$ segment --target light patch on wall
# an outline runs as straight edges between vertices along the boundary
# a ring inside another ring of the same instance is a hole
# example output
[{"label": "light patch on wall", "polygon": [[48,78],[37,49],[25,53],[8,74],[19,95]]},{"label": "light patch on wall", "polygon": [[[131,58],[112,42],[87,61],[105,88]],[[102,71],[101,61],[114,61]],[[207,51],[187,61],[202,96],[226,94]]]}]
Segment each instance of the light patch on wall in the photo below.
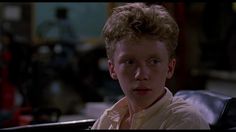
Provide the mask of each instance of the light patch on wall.
[{"label": "light patch on wall", "polygon": [[236,11],[236,2],[233,2],[232,4],[232,8],[235,13]]},{"label": "light patch on wall", "polygon": [[18,6],[6,6],[3,11],[3,16],[5,20],[19,21],[21,18],[21,13],[22,11],[20,7]]}]

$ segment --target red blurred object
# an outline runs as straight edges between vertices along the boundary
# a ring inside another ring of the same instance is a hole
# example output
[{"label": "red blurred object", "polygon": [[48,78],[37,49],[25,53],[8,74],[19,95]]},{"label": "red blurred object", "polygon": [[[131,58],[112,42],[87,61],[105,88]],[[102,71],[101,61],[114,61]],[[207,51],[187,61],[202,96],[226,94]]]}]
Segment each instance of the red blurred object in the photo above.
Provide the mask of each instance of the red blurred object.
[{"label": "red blurred object", "polygon": [[2,95],[0,97],[1,99],[0,108],[6,110],[12,110],[14,107],[15,91],[15,87],[11,84],[7,82],[2,82],[1,93]]},{"label": "red blurred object", "polygon": [[1,118],[4,118],[4,120],[0,122],[0,125],[1,127],[14,126],[17,124],[18,120],[18,113],[16,113],[12,112],[14,108],[15,98],[15,86],[9,82],[9,73],[8,64],[11,60],[12,56],[11,57],[11,52],[7,51],[3,51],[1,57],[2,57],[1,59],[3,63],[3,64],[0,70],[0,78],[1,76],[0,85],[0,114]]},{"label": "red blurred object", "polygon": [[[32,115],[32,109],[29,107],[25,107],[27,108],[16,108],[13,110],[9,111],[5,111],[5,115],[7,117],[5,117],[6,119],[1,122],[0,121],[0,125],[2,128],[13,127],[18,126],[27,125],[31,124],[33,118]],[[4,114],[1,115],[4,116]]]},{"label": "red blurred object", "polygon": [[2,53],[2,57],[3,61],[8,62],[12,59],[12,55],[10,51],[5,51]]},{"label": "red blurred object", "polygon": [[[1,89],[0,88],[1,93],[0,98],[0,108],[4,110],[12,110],[14,106],[15,90],[15,86],[10,83],[8,79],[9,75],[9,73],[7,65],[3,65],[2,69],[1,70],[1,79],[0,83]],[[7,59],[10,59],[10,54],[8,55],[3,56],[3,60],[6,60],[11,61]]]},{"label": "red blurred object", "polygon": [[[15,103],[15,93],[17,88],[9,79],[9,66],[13,60],[12,56],[12,52],[14,52],[10,49],[9,44],[13,44],[10,42],[10,43],[6,41],[4,46],[6,47],[0,52],[0,63],[1,61],[0,70],[0,128],[3,127],[10,127],[23,125],[30,124],[30,123],[32,120],[32,112],[31,108],[24,108],[20,107],[18,108]],[[8,39],[12,40],[12,36],[10,34],[6,34],[8,38]]]}]

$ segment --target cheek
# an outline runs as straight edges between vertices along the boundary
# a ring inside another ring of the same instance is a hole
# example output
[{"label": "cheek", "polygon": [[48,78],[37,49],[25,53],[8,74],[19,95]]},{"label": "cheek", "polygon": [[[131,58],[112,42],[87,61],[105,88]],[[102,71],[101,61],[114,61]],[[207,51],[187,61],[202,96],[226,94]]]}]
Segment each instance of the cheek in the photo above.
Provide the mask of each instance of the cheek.
[{"label": "cheek", "polygon": [[131,68],[126,68],[122,66],[118,67],[120,69],[117,69],[118,73],[117,71],[118,78],[123,79],[127,79],[132,77],[133,73],[133,69]]},{"label": "cheek", "polygon": [[167,66],[161,65],[163,66],[160,66],[150,69],[150,74],[151,72],[152,77],[161,79],[162,80],[166,79],[168,71],[168,70]]}]

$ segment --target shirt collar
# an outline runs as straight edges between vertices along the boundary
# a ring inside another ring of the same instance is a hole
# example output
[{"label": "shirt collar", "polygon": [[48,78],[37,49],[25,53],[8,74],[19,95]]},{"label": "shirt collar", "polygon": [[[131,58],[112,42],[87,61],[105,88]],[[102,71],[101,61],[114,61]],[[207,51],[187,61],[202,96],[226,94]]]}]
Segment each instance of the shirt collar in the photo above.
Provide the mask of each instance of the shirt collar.
[{"label": "shirt collar", "polygon": [[158,113],[156,112],[162,110],[166,106],[171,103],[171,101],[173,97],[173,95],[168,88],[165,87],[166,92],[165,95],[161,98],[155,103],[150,107],[141,111],[137,113],[137,117],[141,117],[148,118],[151,116],[152,116],[153,113]]},{"label": "shirt collar", "polygon": [[[154,104],[150,107],[139,112],[134,115],[135,117],[140,118],[145,117],[143,118],[148,118],[154,113],[155,113],[163,108],[163,106],[168,104],[170,103],[173,96],[173,95],[169,90],[169,89],[165,87],[166,92],[165,95]],[[112,121],[117,123],[121,120],[128,110],[128,102],[126,97],[124,97],[121,99],[110,108],[107,109],[107,115],[110,119]]]},{"label": "shirt collar", "polygon": [[128,103],[126,97],[124,97],[121,99],[111,107],[107,109],[107,114],[110,119],[115,122],[118,122],[123,115],[125,114],[128,109]]}]

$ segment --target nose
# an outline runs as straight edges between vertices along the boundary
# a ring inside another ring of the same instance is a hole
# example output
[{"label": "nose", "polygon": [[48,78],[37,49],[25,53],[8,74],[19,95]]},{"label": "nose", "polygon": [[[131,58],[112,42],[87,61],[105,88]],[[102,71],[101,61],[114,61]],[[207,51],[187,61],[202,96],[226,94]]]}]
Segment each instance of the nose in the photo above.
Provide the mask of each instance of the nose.
[{"label": "nose", "polygon": [[150,79],[149,78],[149,71],[147,66],[143,65],[139,66],[138,66],[135,73],[135,79],[139,81],[146,80]]}]

